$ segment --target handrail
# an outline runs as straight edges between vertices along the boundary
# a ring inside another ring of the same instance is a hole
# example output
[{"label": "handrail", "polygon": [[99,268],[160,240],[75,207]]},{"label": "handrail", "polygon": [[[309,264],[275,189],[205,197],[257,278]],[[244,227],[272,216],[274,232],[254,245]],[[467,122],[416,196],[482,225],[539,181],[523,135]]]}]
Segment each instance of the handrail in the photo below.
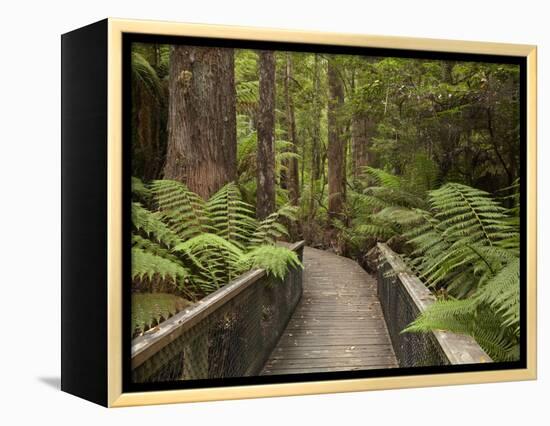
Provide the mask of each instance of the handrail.
[{"label": "handrail", "polygon": [[[428,307],[434,303],[437,299],[421,281],[417,276],[413,274],[399,255],[394,252],[384,243],[378,243],[377,246],[381,254],[393,271],[402,287],[406,292],[419,313],[424,312]],[[440,330],[435,330],[431,332],[450,364],[464,364],[492,362],[492,360],[471,336]],[[386,315],[387,310],[384,306],[384,300],[381,301]],[[391,336],[393,341],[400,338],[397,336]],[[388,323],[393,320],[390,318],[385,318]],[[379,280],[378,286],[382,285]],[[396,345],[394,342],[394,350]]]},{"label": "handrail", "polygon": [[[241,275],[226,285],[207,296],[201,300],[195,305],[178,313],[167,320],[162,322],[155,328],[132,340],[131,350],[131,365],[133,370],[139,366],[156,353],[179,337],[185,332],[209,315],[230,301],[257,281],[267,275],[265,269],[253,269]],[[290,244],[283,244],[291,250],[297,251],[305,246],[305,240]]]}]

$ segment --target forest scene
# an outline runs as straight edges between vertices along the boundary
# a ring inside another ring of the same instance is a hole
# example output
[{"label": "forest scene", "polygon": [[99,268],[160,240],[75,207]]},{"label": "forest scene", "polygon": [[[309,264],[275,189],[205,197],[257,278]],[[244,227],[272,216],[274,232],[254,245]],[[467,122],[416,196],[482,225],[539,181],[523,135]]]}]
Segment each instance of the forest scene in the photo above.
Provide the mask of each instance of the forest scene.
[{"label": "forest scene", "polygon": [[196,304],[248,271],[261,267],[278,284],[292,267],[307,272],[308,266],[288,245],[304,239],[306,246],[355,261],[368,273],[374,274],[377,243],[384,243],[404,260],[408,271],[416,276],[438,300],[400,331],[406,335],[441,330],[471,336],[494,362],[519,360],[520,348],[520,89],[519,65],[425,59],[143,43],[131,44],[132,301],[132,337],[153,332],[163,321]]}]

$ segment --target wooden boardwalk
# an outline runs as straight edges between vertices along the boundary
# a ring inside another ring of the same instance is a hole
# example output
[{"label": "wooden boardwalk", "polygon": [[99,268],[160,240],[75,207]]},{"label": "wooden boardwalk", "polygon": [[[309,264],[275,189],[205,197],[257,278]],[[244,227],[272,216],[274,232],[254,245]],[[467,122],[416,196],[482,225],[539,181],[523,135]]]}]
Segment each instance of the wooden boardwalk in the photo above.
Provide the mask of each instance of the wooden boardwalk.
[{"label": "wooden boardwalk", "polygon": [[321,250],[305,247],[304,252],[304,269],[303,295],[286,329],[266,364],[261,374],[268,375],[392,368],[398,366],[393,350],[376,291],[376,280],[352,260]]}]

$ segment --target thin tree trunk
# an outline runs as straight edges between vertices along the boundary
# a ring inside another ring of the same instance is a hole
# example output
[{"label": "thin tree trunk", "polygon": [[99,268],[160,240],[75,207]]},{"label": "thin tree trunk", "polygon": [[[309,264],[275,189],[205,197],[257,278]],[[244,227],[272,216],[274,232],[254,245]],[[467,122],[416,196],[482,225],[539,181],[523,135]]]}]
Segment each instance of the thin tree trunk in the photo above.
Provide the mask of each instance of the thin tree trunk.
[{"label": "thin tree trunk", "polygon": [[328,170],[329,200],[329,218],[339,218],[342,212],[345,199],[345,187],[346,183],[344,154],[345,156],[345,139],[343,136],[343,127],[339,115],[339,113],[343,105],[344,99],[343,85],[333,62],[329,60],[328,67],[329,103],[328,104]]},{"label": "thin tree trunk", "polygon": [[257,170],[257,177],[256,214],[259,219],[263,219],[275,211],[275,161],[274,138],[275,112],[275,56],[273,51],[259,51],[260,60],[259,73],[259,106],[258,129]]},{"label": "thin tree trunk", "polygon": [[[286,113],[287,133],[289,142],[291,143],[290,152],[294,154],[298,152],[297,148],[296,133],[294,106],[293,100],[290,91],[290,83],[292,79],[293,70],[291,53],[287,53],[286,62],[284,86],[284,90],[286,107]],[[289,198],[292,205],[298,205],[299,191],[299,175],[298,162],[297,158],[290,158],[287,162],[287,188],[289,192]]]},{"label": "thin tree trunk", "polygon": [[315,194],[317,191],[317,184],[320,177],[320,165],[321,161],[320,144],[320,113],[321,111],[319,99],[320,89],[320,71],[319,58],[318,54],[315,54],[314,63],[314,82],[313,105],[313,125],[311,149],[310,184],[309,215],[311,221],[315,216]]},{"label": "thin tree trunk", "polygon": [[206,199],[236,177],[236,100],[234,76],[234,54],[232,49],[183,46],[172,46],[171,51],[169,82],[168,142],[164,178],[182,181],[193,191]]},{"label": "thin tree trunk", "polygon": [[374,128],[373,122],[364,113],[354,114],[352,121],[352,154],[353,162],[352,167],[353,175],[356,179],[362,172],[363,168],[369,164],[370,160],[368,152]]}]

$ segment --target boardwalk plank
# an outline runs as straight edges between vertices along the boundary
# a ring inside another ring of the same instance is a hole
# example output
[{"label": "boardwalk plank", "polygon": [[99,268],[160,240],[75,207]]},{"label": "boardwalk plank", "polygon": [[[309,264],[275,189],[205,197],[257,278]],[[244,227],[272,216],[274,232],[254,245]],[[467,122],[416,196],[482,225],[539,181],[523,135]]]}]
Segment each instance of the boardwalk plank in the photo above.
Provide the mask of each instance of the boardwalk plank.
[{"label": "boardwalk plank", "polygon": [[376,281],[354,261],[328,252],[306,247],[304,251],[304,292],[295,312],[281,338],[262,371],[263,375],[310,373],[319,372],[361,370],[398,367],[376,292]]}]

